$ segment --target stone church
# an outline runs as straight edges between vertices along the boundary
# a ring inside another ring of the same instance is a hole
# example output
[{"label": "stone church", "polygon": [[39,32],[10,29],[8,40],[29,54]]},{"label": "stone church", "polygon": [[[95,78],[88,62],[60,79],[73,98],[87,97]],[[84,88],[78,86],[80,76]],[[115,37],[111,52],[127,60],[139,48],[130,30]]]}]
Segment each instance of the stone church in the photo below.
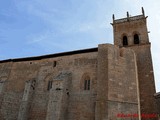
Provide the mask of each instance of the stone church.
[{"label": "stone church", "polygon": [[[158,116],[160,108],[160,94],[155,92],[155,87],[154,76],[151,53],[150,49],[151,45],[148,35],[147,25],[147,18],[142,7],[142,13],[143,14],[131,17],[127,11],[127,17],[120,19],[115,19],[113,14],[113,23],[110,24],[113,26],[114,41],[114,45],[110,44],[100,44],[95,48],[52,54],[41,56],[22,58],[3,60],[0,61],[0,120],[118,120],[122,119],[131,120],[158,120]],[[144,117],[142,114],[147,115],[156,114],[157,116]]]}]

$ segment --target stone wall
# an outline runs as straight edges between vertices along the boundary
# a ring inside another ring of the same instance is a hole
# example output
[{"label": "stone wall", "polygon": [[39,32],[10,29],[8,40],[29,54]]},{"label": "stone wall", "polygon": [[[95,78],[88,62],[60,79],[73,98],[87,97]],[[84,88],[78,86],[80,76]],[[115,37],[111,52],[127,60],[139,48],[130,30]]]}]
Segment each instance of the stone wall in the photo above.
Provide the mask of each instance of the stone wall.
[{"label": "stone wall", "polygon": [[[108,50],[109,57],[108,60],[109,71],[108,86],[109,86],[108,93],[108,109],[109,113],[108,119],[113,120],[117,118],[115,116],[113,119],[113,115],[122,113],[128,115],[126,114],[131,114],[131,115],[140,113],[139,108],[139,90],[137,70],[136,57],[133,50],[124,48],[118,49],[120,48],[116,47],[110,46]],[[128,119],[134,119],[132,118],[134,117],[128,117]],[[138,118],[134,118],[138,120],[140,118],[136,117]]]},{"label": "stone wall", "polygon": [[[25,61],[9,62],[1,63],[0,66],[0,119],[3,120],[5,119],[10,120],[36,120],[34,119],[41,120],[59,120],[57,119],[66,120],[71,120],[75,119],[84,120],[89,120],[94,119],[95,111],[95,100],[96,86],[97,76],[96,72],[97,68],[97,52],[93,52],[91,53],[76,54],[74,55],[66,56],[36,60]],[[84,90],[84,82],[82,78],[85,75],[89,75],[91,82],[91,86],[90,90]]]},{"label": "stone wall", "polygon": [[[136,19],[132,20],[133,17],[131,17],[128,15],[126,19],[127,19],[127,21],[119,22],[120,23],[114,22],[113,21],[114,35],[114,44],[119,46],[121,48],[128,48],[133,50],[135,54],[136,58],[137,66],[139,88],[140,96],[140,109],[141,114],[148,114],[157,113],[156,108],[154,96],[155,92],[155,87],[154,76],[152,60],[151,51],[150,49],[151,45],[149,39],[147,27],[147,18],[144,14],[140,16],[142,17],[133,16]],[[127,44],[125,43],[124,45],[124,36],[126,36],[127,40]],[[138,39],[133,36],[136,35],[138,36]],[[136,38],[138,41],[138,43],[135,43]],[[157,118],[153,118],[153,120],[157,120]],[[142,120],[145,120],[145,118],[142,118]]]},{"label": "stone wall", "polygon": [[[96,112],[96,120],[110,120],[121,119],[116,115],[121,114],[138,114],[139,112],[139,100],[138,81],[137,72],[136,59],[135,55],[133,51],[134,50],[126,49],[120,49],[116,46],[103,44],[99,45],[98,52],[98,72],[97,91]],[[129,120],[132,119],[130,118],[132,117],[125,118]],[[138,118],[133,118],[138,120],[140,118],[136,117]]]},{"label": "stone wall", "polygon": [[[143,83],[138,82],[137,57],[133,49],[125,48],[119,48],[118,46],[107,44],[102,44],[98,46],[98,51],[85,53],[81,53],[69,55],[55,57],[49,58],[45,58],[34,60],[23,60],[7,62],[0,63],[0,120],[69,120],[111,120],[120,119],[117,115],[122,113],[125,114],[140,114],[140,107],[139,84]],[[90,80],[90,85],[88,82],[89,90],[86,89],[86,80]],[[138,116],[134,120],[140,119]],[[131,120],[131,117],[125,119]]]}]

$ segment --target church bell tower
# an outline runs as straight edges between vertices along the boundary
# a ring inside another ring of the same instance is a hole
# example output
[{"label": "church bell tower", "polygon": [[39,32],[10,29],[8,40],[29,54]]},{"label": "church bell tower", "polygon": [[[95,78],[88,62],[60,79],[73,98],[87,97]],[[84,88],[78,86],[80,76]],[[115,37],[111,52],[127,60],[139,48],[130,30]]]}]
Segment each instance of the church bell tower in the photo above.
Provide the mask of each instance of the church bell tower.
[{"label": "church bell tower", "polygon": [[[154,93],[156,93],[155,88],[154,75],[152,62],[151,49],[150,51],[151,44],[149,40],[147,26],[147,16],[145,16],[145,13],[143,7],[142,9],[142,14],[140,15],[134,16],[130,16],[128,12],[127,13],[127,17],[125,18],[119,19],[115,19],[115,17],[113,14],[113,24],[112,22],[114,37],[114,45],[120,46],[119,47],[120,49],[124,47],[128,49],[130,49],[134,50],[136,56],[136,60],[137,66],[139,87],[140,109],[141,114],[149,114],[156,113],[156,108],[155,104]],[[141,118],[142,120],[147,118]],[[152,118],[156,120],[158,119],[154,118]]]}]

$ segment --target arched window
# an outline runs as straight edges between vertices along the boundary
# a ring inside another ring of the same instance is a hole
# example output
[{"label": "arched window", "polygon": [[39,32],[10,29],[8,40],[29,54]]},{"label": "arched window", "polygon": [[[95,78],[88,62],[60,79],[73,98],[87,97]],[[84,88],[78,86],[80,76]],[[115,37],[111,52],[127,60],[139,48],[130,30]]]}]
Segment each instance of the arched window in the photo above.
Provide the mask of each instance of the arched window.
[{"label": "arched window", "polygon": [[128,41],[127,36],[123,36],[123,46],[124,46],[128,45]]},{"label": "arched window", "polygon": [[90,77],[88,76],[86,76],[84,80],[84,90],[90,90]]},{"label": "arched window", "polygon": [[138,34],[135,34],[134,37],[134,44],[139,44],[139,38]]}]

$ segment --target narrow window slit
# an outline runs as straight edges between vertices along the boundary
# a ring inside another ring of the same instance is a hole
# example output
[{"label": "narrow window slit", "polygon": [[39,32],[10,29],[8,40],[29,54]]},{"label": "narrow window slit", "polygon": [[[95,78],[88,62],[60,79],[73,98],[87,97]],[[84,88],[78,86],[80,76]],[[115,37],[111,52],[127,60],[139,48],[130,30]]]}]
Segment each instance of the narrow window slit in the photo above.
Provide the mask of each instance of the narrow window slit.
[{"label": "narrow window slit", "polygon": [[47,90],[49,91],[52,87],[52,81],[48,81],[48,86]]}]

